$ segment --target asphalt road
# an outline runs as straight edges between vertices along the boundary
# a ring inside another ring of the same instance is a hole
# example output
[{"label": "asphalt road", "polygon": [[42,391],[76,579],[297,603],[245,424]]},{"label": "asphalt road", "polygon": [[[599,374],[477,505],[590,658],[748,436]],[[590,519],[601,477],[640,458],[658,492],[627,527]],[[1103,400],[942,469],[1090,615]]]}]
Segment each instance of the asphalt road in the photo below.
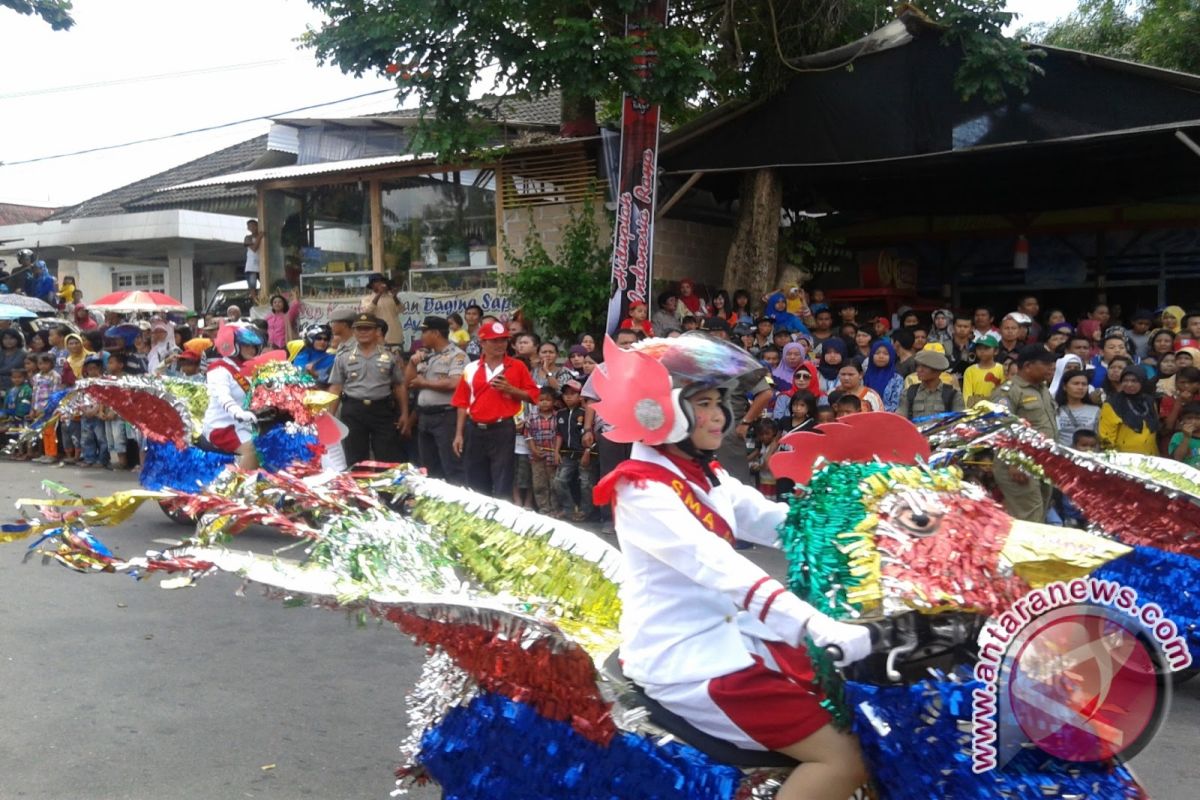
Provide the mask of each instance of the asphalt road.
[{"label": "asphalt road", "polygon": [[[0,545],[0,798],[127,800],[258,798],[388,798],[399,757],[397,747],[406,736],[404,696],[418,676],[424,652],[391,627],[370,623],[364,627],[336,612],[283,606],[249,590],[244,598],[235,594],[241,582],[227,576],[208,577],[192,588],[168,591],[158,587],[158,577],[138,583],[127,577],[75,574],[57,565],[22,564],[23,545]],[[1200,767],[1196,754],[1200,728],[1200,677],[1177,693],[1169,721],[1132,766],[1157,800],[1194,800]],[[0,519],[11,519],[14,499],[39,495],[40,480],[51,477],[89,496],[132,486],[131,476],[0,462]],[[160,546],[154,539],[175,539],[187,531],[169,522],[156,507],[146,506],[121,528],[99,531],[108,545],[129,556]],[[265,552],[287,542],[263,530],[240,537],[241,546]],[[782,557],[759,548],[749,555],[776,574],[783,574]],[[408,796],[420,800],[438,797],[432,789],[417,789]]]}]

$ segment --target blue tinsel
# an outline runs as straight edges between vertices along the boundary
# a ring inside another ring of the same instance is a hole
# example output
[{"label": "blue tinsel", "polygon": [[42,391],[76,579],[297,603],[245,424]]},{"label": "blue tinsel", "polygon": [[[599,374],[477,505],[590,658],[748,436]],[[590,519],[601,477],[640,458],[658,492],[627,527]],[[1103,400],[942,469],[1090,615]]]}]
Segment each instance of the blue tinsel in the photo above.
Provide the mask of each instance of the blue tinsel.
[{"label": "blue tinsel", "polygon": [[139,477],[141,485],[148,489],[156,490],[168,488],[191,493],[197,492],[212,483],[226,465],[233,463],[234,455],[207,451],[191,446],[181,451],[170,443],[158,443],[147,440],[144,460]]},{"label": "blue tinsel", "polygon": [[[1084,797],[1094,800],[1129,800],[1142,797],[1129,772],[1122,766],[1065,762],[1036,749],[1025,749],[1007,764],[977,775],[972,772],[970,733],[972,712],[971,692],[982,684],[976,681],[955,682],[926,680],[913,685],[878,686],[847,681],[844,691],[847,704],[856,711],[853,726],[882,800],[985,800],[1003,797],[1012,800],[1043,800],[1047,797]],[[887,725],[888,733],[883,736],[870,717]]]},{"label": "blue tinsel", "polygon": [[606,748],[578,735],[568,723],[553,721],[538,715],[532,706],[485,692],[466,705],[451,709],[441,723],[425,733],[419,760],[443,788],[445,800],[491,800],[509,798],[524,800],[598,799],[647,800],[686,798],[693,800],[729,800],[734,797],[742,775],[735,767],[718,764],[692,747],[673,742],[661,747],[643,736],[620,732]]},{"label": "blue tinsel", "polygon": [[49,420],[56,413],[59,406],[64,397],[75,390],[72,388],[65,388],[51,394],[48,399],[46,407],[36,420],[31,423],[29,427],[38,431],[42,430]]},{"label": "blue tinsel", "polygon": [[1131,553],[1104,566],[1092,573],[1092,577],[1113,581],[1132,588],[1138,592],[1137,602],[1140,607],[1154,601],[1162,608],[1165,616],[1176,624],[1187,643],[1193,659],[1193,666],[1200,666],[1200,558],[1167,552],[1148,547],[1136,547]]},{"label": "blue tinsel", "polygon": [[270,472],[275,472],[299,463],[307,463],[313,460],[319,446],[315,430],[310,427],[279,425],[257,436],[255,442],[259,463],[262,468]]}]

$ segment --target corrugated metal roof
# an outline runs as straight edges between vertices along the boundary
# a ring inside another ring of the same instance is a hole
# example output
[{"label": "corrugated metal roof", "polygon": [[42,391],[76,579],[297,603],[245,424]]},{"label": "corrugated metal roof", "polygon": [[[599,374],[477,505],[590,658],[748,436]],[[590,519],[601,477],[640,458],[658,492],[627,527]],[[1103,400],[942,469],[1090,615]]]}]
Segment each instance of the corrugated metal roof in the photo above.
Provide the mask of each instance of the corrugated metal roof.
[{"label": "corrugated metal roof", "polygon": [[217,186],[227,186],[260,183],[259,182],[309,176],[337,172],[344,172],[426,161],[433,161],[435,157],[431,154],[404,154],[325,162],[303,165],[295,165],[264,169],[245,171],[216,176],[160,189],[159,191],[167,191]]}]

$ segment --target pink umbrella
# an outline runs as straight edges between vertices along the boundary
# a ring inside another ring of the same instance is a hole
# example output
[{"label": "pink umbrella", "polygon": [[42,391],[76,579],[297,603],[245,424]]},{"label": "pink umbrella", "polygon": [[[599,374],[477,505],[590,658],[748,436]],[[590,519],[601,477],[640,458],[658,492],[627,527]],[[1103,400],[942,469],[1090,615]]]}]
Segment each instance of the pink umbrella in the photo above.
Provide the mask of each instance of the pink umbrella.
[{"label": "pink umbrella", "polygon": [[150,291],[122,291],[108,294],[89,304],[87,308],[122,313],[150,312],[189,311],[189,307],[177,300],[163,293]]}]

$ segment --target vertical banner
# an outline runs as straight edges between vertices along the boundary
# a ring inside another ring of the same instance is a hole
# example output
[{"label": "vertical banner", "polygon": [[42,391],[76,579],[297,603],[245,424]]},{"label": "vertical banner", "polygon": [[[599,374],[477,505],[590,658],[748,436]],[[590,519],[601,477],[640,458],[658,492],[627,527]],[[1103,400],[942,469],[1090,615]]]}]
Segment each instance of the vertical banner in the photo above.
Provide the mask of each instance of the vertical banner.
[{"label": "vertical banner", "polygon": [[[613,278],[606,326],[611,334],[617,329],[631,302],[640,301],[650,306],[653,236],[660,109],[643,98],[626,95],[623,103],[619,175],[617,185],[613,256]],[[667,25],[668,0],[640,0],[635,11],[626,18],[626,35],[633,37],[644,37],[648,27]],[[645,81],[652,80],[657,60],[656,52],[647,42],[635,58],[636,69]]]}]

